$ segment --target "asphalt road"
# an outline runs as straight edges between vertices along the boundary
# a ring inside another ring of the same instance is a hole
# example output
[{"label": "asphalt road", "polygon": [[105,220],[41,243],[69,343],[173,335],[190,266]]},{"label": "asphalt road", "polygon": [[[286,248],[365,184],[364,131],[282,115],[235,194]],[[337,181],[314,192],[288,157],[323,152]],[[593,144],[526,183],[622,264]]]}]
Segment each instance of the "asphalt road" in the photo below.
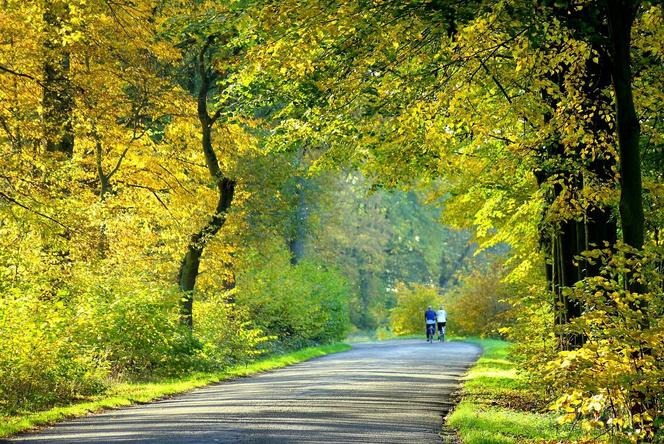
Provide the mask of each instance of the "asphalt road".
[{"label": "asphalt road", "polygon": [[210,386],[158,402],[110,411],[61,423],[38,433],[19,436],[8,442],[29,443],[202,443],[440,443],[443,418],[452,406],[450,396],[458,386],[460,377],[481,352],[476,346],[463,343],[428,344],[418,340],[402,340],[373,344],[358,344],[350,351],[327,356],[256,376]]}]

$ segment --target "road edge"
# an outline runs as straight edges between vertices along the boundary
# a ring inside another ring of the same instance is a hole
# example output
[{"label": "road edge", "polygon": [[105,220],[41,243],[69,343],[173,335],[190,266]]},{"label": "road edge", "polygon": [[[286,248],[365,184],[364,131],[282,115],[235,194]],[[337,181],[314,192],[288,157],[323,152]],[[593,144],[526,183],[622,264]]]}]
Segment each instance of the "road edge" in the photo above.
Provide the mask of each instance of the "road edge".
[{"label": "road edge", "polygon": [[341,342],[313,347],[309,347],[285,354],[263,358],[246,365],[237,365],[220,372],[196,373],[184,378],[165,379],[159,382],[119,384],[97,399],[55,407],[47,410],[3,418],[0,424],[0,443],[7,442],[7,439],[22,433],[34,432],[59,422],[104,412],[110,410],[141,404],[145,404],[165,399],[207,386],[240,378],[252,376],[325,356],[350,350],[353,346]]}]

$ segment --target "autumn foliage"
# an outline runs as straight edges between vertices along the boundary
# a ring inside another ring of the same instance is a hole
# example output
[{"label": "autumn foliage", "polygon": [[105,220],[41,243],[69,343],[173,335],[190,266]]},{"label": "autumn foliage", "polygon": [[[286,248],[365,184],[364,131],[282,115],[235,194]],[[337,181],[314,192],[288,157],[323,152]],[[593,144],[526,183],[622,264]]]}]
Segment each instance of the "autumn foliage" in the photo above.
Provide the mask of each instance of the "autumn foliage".
[{"label": "autumn foliage", "polygon": [[341,339],[350,329],[369,330],[391,323],[395,333],[419,333],[422,309],[442,302],[448,310],[453,334],[508,335],[516,342],[516,356],[537,390],[564,422],[582,425],[586,439],[661,440],[663,426],[661,361],[663,184],[664,14],[661,2],[641,0],[526,1],[283,1],[2,0],[0,8],[0,411],[42,408],[98,392],[119,379],[215,369],[293,347]]}]

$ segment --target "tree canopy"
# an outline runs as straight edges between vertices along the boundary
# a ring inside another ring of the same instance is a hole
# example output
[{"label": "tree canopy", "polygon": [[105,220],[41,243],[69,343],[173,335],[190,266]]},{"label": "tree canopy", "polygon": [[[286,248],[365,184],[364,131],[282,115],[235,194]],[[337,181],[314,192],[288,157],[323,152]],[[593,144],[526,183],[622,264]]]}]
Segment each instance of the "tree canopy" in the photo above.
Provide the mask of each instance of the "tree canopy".
[{"label": "tree canopy", "polygon": [[626,0],[457,1],[181,0],[0,0],[0,379],[0,412],[42,407],[104,390],[109,378],[171,375],[220,367],[289,348],[338,340],[355,331],[414,332],[417,307],[430,301],[446,303],[460,334],[504,335],[518,341],[523,362],[564,422],[582,422],[589,437],[609,433],[620,439],[653,440],[662,433],[663,264],[661,230],[664,223],[664,9],[661,2]]}]

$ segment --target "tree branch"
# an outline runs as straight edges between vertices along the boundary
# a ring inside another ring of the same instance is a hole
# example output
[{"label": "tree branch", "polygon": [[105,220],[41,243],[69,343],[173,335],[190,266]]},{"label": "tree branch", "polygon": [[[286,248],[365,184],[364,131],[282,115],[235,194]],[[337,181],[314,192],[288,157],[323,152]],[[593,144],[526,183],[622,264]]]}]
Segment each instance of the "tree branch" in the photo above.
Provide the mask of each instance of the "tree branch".
[{"label": "tree branch", "polygon": [[512,105],[512,100],[509,96],[507,92],[500,82],[496,77],[488,68],[483,60],[480,60],[481,65],[484,69],[488,75],[490,75],[495,84],[496,84],[510,105],[511,103]]},{"label": "tree branch", "polygon": [[31,80],[43,87],[44,86],[41,81],[34,77],[34,76],[20,72],[14,70],[1,65],[0,66],[0,72],[3,72]]},{"label": "tree branch", "polygon": [[209,115],[207,107],[207,96],[209,89],[209,79],[206,68],[205,55],[212,42],[213,38],[209,36],[198,54],[198,70],[201,80],[197,101],[197,106],[199,117],[202,123],[208,127],[212,124],[210,115]]},{"label": "tree branch", "polygon": [[223,112],[223,107],[219,107],[214,114],[210,119],[210,125],[213,125],[220,117]]},{"label": "tree branch", "polygon": [[130,148],[131,145],[128,145],[123,151],[120,156],[115,166],[112,170],[106,177],[108,179],[112,178],[113,176],[119,169]]},{"label": "tree branch", "polygon": [[68,237],[71,232],[71,228],[54,218],[37,210],[35,210],[20,202],[8,195],[1,191],[0,192],[0,198],[2,198],[9,202],[14,204],[24,209],[50,221],[65,229],[64,237]]}]

